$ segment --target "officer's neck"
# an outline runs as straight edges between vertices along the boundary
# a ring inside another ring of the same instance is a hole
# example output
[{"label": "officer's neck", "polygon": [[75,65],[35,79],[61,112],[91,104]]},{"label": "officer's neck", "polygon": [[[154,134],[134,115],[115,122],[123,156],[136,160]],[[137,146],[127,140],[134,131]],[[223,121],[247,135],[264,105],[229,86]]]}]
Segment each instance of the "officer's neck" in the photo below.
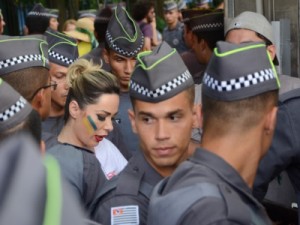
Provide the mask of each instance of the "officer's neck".
[{"label": "officer's neck", "polygon": [[205,149],[219,156],[236,170],[247,184],[251,188],[252,188],[258,165],[260,160],[263,152],[260,135],[262,134],[255,129],[243,134],[238,135],[236,134],[228,134],[221,137],[217,137],[209,134],[203,135],[202,142],[201,146]]}]

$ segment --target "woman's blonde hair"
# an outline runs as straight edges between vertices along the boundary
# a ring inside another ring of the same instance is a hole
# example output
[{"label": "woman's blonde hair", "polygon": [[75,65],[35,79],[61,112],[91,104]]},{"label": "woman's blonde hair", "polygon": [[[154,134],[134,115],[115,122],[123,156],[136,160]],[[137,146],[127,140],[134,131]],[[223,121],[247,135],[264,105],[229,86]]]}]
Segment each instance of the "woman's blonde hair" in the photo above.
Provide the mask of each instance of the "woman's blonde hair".
[{"label": "woman's blonde hair", "polygon": [[100,68],[101,67],[90,62],[85,59],[78,59],[68,68],[67,77],[67,82],[69,86],[69,90],[68,95],[66,102],[65,109],[65,114],[64,118],[66,123],[69,117],[69,104],[72,100],[76,101],[81,109],[84,109],[86,105],[95,104],[100,96],[103,94],[120,94],[119,84],[116,77],[112,74]]}]

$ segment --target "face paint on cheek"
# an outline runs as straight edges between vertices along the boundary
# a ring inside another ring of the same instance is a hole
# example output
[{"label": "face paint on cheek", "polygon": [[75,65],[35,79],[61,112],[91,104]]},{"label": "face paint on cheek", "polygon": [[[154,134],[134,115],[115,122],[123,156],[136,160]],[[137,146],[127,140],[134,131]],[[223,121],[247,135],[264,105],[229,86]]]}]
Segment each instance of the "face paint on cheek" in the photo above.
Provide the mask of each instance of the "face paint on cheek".
[{"label": "face paint on cheek", "polygon": [[93,132],[97,130],[97,127],[91,116],[88,116],[83,118],[83,123],[87,129],[89,133],[89,134],[93,134]]}]

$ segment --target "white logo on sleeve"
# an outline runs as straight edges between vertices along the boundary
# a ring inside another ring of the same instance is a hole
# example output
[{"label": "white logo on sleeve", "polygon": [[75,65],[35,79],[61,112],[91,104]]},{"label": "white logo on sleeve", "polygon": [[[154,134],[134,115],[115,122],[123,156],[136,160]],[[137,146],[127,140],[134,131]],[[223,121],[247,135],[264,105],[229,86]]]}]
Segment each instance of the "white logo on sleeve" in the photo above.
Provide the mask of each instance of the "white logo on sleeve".
[{"label": "white logo on sleeve", "polygon": [[128,205],[126,206],[111,207],[111,225],[139,225],[139,207],[136,205]]}]

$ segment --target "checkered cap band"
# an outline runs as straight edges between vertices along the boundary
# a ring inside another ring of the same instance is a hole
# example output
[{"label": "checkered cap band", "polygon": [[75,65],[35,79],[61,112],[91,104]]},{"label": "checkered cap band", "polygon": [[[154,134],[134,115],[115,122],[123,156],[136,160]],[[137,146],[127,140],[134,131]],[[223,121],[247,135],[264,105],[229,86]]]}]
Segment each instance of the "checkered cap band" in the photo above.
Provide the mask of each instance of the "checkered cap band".
[{"label": "checkered cap band", "polygon": [[38,12],[32,11],[28,13],[28,16],[38,16],[49,17],[53,17],[53,14],[48,13],[44,12]]},{"label": "checkered cap band", "polygon": [[49,55],[49,59],[51,57],[60,61],[64,63],[65,64],[69,65],[73,63],[74,61],[74,60],[67,57],[63,55],[62,55],[59,53],[52,50],[50,50],[48,51]]},{"label": "checkered cap band", "polygon": [[157,98],[164,95],[168,93],[174,89],[181,85],[191,78],[191,75],[187,69],[186,71],[172,80],[158,88],[154,90],[150,90],[147,88],[131,80],[130,85],[130,89],[133,91],[152,99]]},{"label": "checkered cap band", "polygon": [[[126,51],[122,49],[115,43],[117,41],[114,41],[112,36],[108,30],[106,32],[106,39],[109,43],[110,47],[111,48],[120,54],[127,57],[133,57],[137,55],[141,50],[143,48],[144,42],[144,37],[142,36],[141,44],[131,51]],[[127,44],[130,45],[130,43]]]},{"label": "checkered cap band", "polygon": [[20,96],[19,100],[14,104],[4,111],[5,112],[0,113],[0,122],[1,122],[5,121],[9,119],[18,113],[20,110],[24,108],[26,104],[28,104],[26,100],[21,96]]},{"label": "checkered cap band", "polygon": [[43,61],[43,59],[42,55],[38,54],[32,54],[28,55],[18,56],[7,59],[0,61],[0,69],[6,68],[20,64],[28,62],[39,61]]},{"label": "checkered cap band", "polygon": [[192,28],[192,31],[201,31],[214,30],[218,30],[223,28],[224,26],[225,25],[221,22],[217,23],[210,23],[198,25]]},{"label": "checkered cap band", "polygon": [[229,92],[238,90],[242,88],[244,88],[256,85],[272,79],[276,79],[274,73],[272,69],[266,69],[253,73],[254,74],[249,74],[245,76],[225,81],[221,81],[216,79],[209,75],[209,74],[205,73],[203,80],[203,84],[212,89],[219,92]]}]

